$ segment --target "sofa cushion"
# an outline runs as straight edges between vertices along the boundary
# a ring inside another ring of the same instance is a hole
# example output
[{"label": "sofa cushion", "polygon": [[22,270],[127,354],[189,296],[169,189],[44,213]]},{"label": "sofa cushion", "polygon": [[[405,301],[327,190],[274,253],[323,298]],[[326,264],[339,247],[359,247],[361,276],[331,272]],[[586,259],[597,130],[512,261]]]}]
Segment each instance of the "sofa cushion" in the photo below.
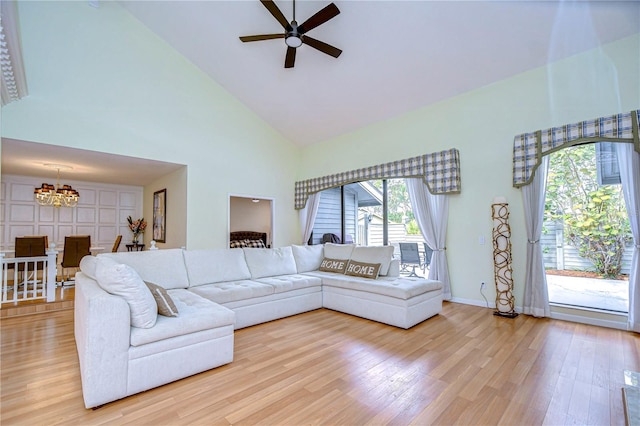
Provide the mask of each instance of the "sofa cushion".
[{"label": "sofa cushion", "polygon": [[[150,329],[131,329],[130,342],[131,346],[138,346],[206,330],[235,324],[235,315],[233,311],[203,298],[186,289],[168,290],[180,313],[180,317],[167,317],[159,316],[156,325]],[[189,362],[186,358],[183,362]]]},{"label": "sofa cushion", "polygon": [[393,257],[394,247],[390,245],[386,246],[356,246],[351,254],[350,259],[357,262],[374,263],[380,263],[381,265],[379,275],[387,275],[389,271],[389,266]]},{"label": "sofa cushion", "polygon": [[124,264],[116,263],[113,259],[105,258],[98,258],[96,264],[96,276],[98,284],[108,293],[122,297],[128,303],[130,310],[130,322],[133,327],[146,328],[150,328],[155,325],[157,318],[157,306],[154,298],[144,282],[132,267]]},{"label": "sofa cushion", "polygon": [[432,291],[442,292],[442,282],[420,278],[406,277],[393,278],[381,277],[375,280],[366,279],[357,277],[319,272],[309,272],[310,275],[321,277],[323,284],[323,288],[329,286],[361,291],[393,297],[404,300]]},{"label": "sofa cushion", "polygon": [[326,258],[347,260],[350,259],[352,252],[355,248],[355,244],[343,244],[325,243],[324,246],[324,257]]},{"label": "sofa cushion", "polygon": [[297,269],[291,246],[272,249],[248,248],[243,249],[247,265],[251,273],[253,279],[271,276],[291,274],[297,274]]},{"label": "sofa cushion", "polygon": [[192,287],[188,290],[211,301],[221,304],[240,300],[244,300],[274,294],[274,287],[270,285],[250,280],[244,280],[240,281],[233,281]]},{"label": "sofa cushion", "polygon": [[244,280],[251,278],[251,274],[248,267],[245,258],[244,250],[236,248],[237,249],[185,250],[183,253],[189,279],[189,286],[191,287],[208,284],[231,281]]},{"label": "sofa cushion", "polygon": [[379,273],[381,265],[380,263],[372,263],[358,262],[350,259],[345,270],[345,275],[355,276],[370,279],[376,279]]},{"label": "sofa cushion", "polygon": [[146,282],[145,283],[151,292],[156,302],[157,306],[157,311],[159,315],[170,317],[175,317],[179,316],[178,311],[173,301],[167,291],[162,287],[152,283]]},{"label": "sofa cushion", "polygon": [[324,258],[321,263],[318,269],[319,271],[336,273],[343,274],[346,269],[349,260],[339,259]]},{"label": "sofa cushion", "polygon": [[183,249],[167,249],[165,250],[153,250],[137,252],[102,253],[97,256],[98,258],[105,257],[111,258],[117,262],[128,265],[135,269],[142,279],[160,285],[166,289],[187,288],[189,283],[185,264],[182,253]]},{"label": "sofa cushion", "polygon": [[273,286],[274,290],[274,294],[284,293],[286,292],[304,288],[317,287],[321,287],[322,282],[320,278],[299,274],[295,274],[293,275],[283,275],[258,279],[258,282]]},{"label": "sofa cushion", "polygon": [[292,250],[298,273],[313,271],[318,269],[323,258],[323,245],[292,245]]}]

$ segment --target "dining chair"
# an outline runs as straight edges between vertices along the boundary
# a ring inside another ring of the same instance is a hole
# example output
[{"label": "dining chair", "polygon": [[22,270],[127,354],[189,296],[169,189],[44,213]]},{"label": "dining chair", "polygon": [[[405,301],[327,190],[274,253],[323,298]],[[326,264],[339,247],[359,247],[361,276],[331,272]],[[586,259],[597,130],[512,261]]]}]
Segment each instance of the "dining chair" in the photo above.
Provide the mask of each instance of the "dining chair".
[{"label": "dining chair", "polygon": [[75,283],[67,272],[65,281],[65,270],[68,268],[78,268],[83,257],[91,254],[90,250],[91,244],[91,238],[88,234],[81,236],[66,236],[65,239],[63,257],[61,265],[62,269],[61,286],[68,284],[75,284]]},{"label": "dining chair", "polygon": [[[24,236],[24,237],[15,237],[15,258],[24,257],[33,257],[46,256],[46,244],[48,237],[46,236]],[[30,262],[29,267],[35,269],[31,272],[43,271],[44,267],[44,262],[36,262],[34,267]],[[18,272],[23,273],[25,268],[25,263],[18,263]],[[11,266],[8,268],[12,269],[14,267]],[[28,281],[31,278],[27,277]]]},{"label": "dining chair", "polygon": [[417,243],[403,243],[399,243],[400,253],[400,265],[403,271],[408,271],[408,267],[412,265],[412,269],[409,275],[411,277],[416,277],[418,276],[415,271],[416,267],[421,268],[422,262],[421,264],[420,256]]},{"label": "dining chair", "polygon": [[117,252],[122,239],[122,235],[118,235],[115,240],[114,244],[112,248],[112,252]]}]

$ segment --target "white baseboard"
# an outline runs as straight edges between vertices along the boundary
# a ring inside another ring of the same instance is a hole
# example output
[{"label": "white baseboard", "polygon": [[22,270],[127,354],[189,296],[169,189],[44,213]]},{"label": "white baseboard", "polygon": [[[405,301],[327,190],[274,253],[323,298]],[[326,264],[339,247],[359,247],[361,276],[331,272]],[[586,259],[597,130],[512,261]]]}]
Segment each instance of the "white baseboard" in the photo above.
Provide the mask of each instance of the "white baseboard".
[{"label": "white baseboard", "polygon": [[[626,316],[621,316],[622,321],[615,321],[570,314],[557,312],[551,312],[550,318],[553,319],[578,323],[604,327],[626,331],[627,327]],[[495,309],[495,303],[489,303],[488,307],[486,302],[475,299],[467,299],[454,297],[449,301],[452,302],[482,307],[484,308]],[[515,311],[522,314],[522,307],[516,306]]]},{"label": "white baseboard", "polygon": [[459,298],[455,297],[450,300],[451,302],[464,304],[482,307],[491,309],[495,309],[495,303],[488,303],[483,300],[469,299]]}]

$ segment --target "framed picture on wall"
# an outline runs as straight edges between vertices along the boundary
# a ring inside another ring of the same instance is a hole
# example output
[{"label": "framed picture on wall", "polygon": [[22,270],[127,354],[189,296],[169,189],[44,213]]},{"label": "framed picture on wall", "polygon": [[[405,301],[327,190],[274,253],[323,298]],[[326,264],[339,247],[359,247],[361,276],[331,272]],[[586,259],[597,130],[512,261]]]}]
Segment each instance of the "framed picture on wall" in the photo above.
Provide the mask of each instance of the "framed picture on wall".
[{"label": "framed picture on wall", "polygon": [[158,191],[154,192],[153,205],[153,238],[156,242],[165,243],[166,237],[166,188]]}]

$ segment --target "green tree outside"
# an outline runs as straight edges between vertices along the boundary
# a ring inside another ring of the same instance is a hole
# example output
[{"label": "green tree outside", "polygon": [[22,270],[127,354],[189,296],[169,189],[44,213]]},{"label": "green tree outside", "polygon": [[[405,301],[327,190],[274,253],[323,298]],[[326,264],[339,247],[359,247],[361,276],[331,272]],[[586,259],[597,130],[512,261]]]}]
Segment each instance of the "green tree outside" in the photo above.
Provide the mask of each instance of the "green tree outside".
[{"label": "green tree outside", "polygon": [[619,275],[622,264],[622,257],[626,244],[631,241],[630,225],[624,202],[621,185],[599,185],[597,177],[595,143],[563,149],[550,155],[545,211],[545,220],[563,221],[566,241],[578,250],[581,257],[588,259],[593,263],[597,272],[607,277]]},{"label": "green tree outside", "polygon": [[[404,223],[407,234],[412,235],[420,234],[419,228],[415,219],[404,179],[390,179],[387,181],[388,199],[388,214],[389,222],[396,223]],[[382,216],[382,206],[376,206],[367,208],[371,212]],[[382,192],[382,180],[376,180],[371,183]]]}]

